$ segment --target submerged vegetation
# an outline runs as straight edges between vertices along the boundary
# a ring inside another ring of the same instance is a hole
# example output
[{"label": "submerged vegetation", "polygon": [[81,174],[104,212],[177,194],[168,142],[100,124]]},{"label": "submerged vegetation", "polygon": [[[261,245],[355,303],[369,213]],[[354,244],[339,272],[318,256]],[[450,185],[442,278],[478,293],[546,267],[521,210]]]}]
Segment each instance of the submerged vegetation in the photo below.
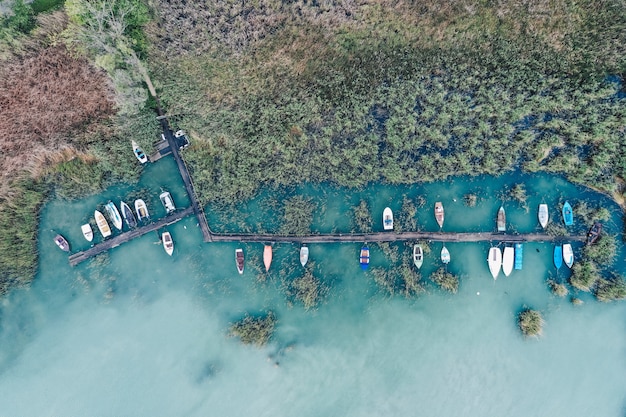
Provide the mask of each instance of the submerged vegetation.
[{"label": "submerged vegetation", "polygon": [[518,324],[524,336],[529,337],[534,337],[541,336],[544,322],[540,312],[538,311],[527,308],[525,308],[518,314]]},{"label": "submerged vegetation", "polygon": [[442,267],[435,271],[431,274],[430,279],[441,288],[447,291],[452,293],[456,293],[458,289],[459,285],[459,277],[447,271],[445,268]]},{"label": "submerged vegetation", "polygon": [[273,334],[276,323],[274,312],[270,311],[265,314],[260,316],[252,316],[247,314],[240,320],[231,324],[229,332],[230,336],[237,337],[245,344],[253,344],[257,346],[265,346],[271,338]]},{"label": "submerged vegetation", "polygon": [[313,275],[312,269],[314,265],[309,265],[303,276],[294,279],[288,284],[286,292],[288,297],[300,302],[304,305],[305,309],[308,310],[317,307],[322,298],[326,295],[329,289],[320,279]]},{"label": "submerged vegetation", "polygon": [[598,300],[605,302],[617,300],[622,300],[626,299],[626,280],[623,276],[615,275],[608,279],[602,279],[598,281],[597,286],[595,290],[595,295]]}]

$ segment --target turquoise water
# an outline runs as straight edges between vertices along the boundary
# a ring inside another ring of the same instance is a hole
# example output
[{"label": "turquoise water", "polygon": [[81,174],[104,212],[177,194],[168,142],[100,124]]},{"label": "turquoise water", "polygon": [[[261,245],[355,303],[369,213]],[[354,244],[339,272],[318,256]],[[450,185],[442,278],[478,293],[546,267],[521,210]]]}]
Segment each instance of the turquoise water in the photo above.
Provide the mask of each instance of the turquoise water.
[{"label": "turquoise water", "polygon": [[[70,203],[52,200],[43,211],[40,238],[41,269],[30,290],[16,291],[0,303],[0,416],[244,416],[454,416],[624,416],[626,406],[626,303],[601,304],[587,294],[578,294],[586,303],[578,307],[551,295],[544,281],[554,275],[551,244],[525,244],[524,269],[493,282],[485,260],[489,244],[448,244],[452,259],[449,269],[462,275],[460,290],[455,296],[441,292],[425,279],[426,292],[416,298],[388,297],[378,291],[370,275],[361,271],[357,261],[360,244],[310,245],[316,272],[330,287],[329,294],[314,312],[288,303],[281,289],[278,270],[283,266],[298,268],[298,245],[277,244],[272,269],[265,283],[257,280],[262,254],[262,244],[242,245],[246,253],[246,271],[242,277],[235,272],[234,244],[205,244],[191,216],[168,228],[175,241],[174,257],[166,256],[155,232],[114,249],[102,260],[69,267],[66,256],[52,244],[53,230],[65,234],[75,251],[89,247],[80,232],[80,224],[92,216],[95,207],[110,200],[145,198],[154,217],[165,215],[158,198],[161,186],[171,192],[178,207],[188,204],[172,160],[168,157],[147,169],[139,186],[111,188],[101,195]],[[296,189],[320,202],[315,220],[322,231],[350,229],[348,206],[366,198],[373,213],[381,213],[385,205],[399,211],[403,194],[426,197],[426,205],[418,211],[418,223],[423,230],[436,230],[431,206],[441,199],[446,209],[445,231],[493,230],[503,187],[524,180],[529,194],[529,212],[515,203],[505,202],[508,218],[518,232],[538,231],[535,207],[544,199],[554,215],[558,201],[585,198],[608,206],[614,215],[607,227],[612,234],[622,231],[618,208],[600,196],[578,189],[557,177],[508,175],[498,178],[462,179],[419,187],[371,187],[358,193],[326,186]],[[244,346],[226,335],[228,324],[248,312],[257,312],[273,309],[279,319],[274,341],[262,349]],[[518,331],[515,316],[524,304],[542,311],[546,322],[541,339],[524,340]],[[268,231],[276,226],[253,209],[263,202],[253,201],[237,215]],[[476,208],[465,208],[462,198],[469,190],[483,197]],[[372,266],[389,265],[379,248],[372,246]],[[440,265],[434,255],[427,256],[423,269],[425,276]],[[619,253],[617,267],[623,269],[624,252]],[[557,276],[564,280],[569,272],[562,268]],[[208,210],[211,224],[220,216]],[[441,243],[432,243],[432,249],[438,254]],[[377,217],[373,227],[383,229]]]}]

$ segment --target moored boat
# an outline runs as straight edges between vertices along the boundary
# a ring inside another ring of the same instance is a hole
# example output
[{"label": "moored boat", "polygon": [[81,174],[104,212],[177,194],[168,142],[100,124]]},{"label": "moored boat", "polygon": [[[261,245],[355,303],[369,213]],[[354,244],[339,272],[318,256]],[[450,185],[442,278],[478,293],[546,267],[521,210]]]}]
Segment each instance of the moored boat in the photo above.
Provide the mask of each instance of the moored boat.
[{"label": "moored boat", "polygon": [[239,274],[243,274],[244,270],[244,254],[243,249],[239,248],[235,250],[235,257],[237,269],[239,273]]},{"label": "moored boat", "polygon": [[444,210],[443,206],[441,202],[436,202],[434,211],[436,220],[440,228],[442,228],[444,221]]},{"label": "moored boat", "polygon": [[558,269],[562,266],[563,258],[563,254],[562,247],[561,245],[557,245],[556,247],[555,245],[553,257],[555,267]]},{"label": "moored boat", "polygon": [[270,268],[272,260],[272,246],[270,245],[265,245],[264,248],[263,259],[266,270],[266,272],[268,272]]},{"label": "moored boat", "polygon": [[544,230],[547,225],[549,220],[548,205],[543,203],[539,205],[538,214],[538,219],[541,226]]},{"label": "moored boat", "polygon": [[565,263],[568,268],[571,268],[574,262],[574,257],[573,250],[571,244],[568,243],[563,245],[563,259]]},{"label": "moored boat", "polygon": [[363,245],[360,251],[360,259],[359,257],[360,265],[362,270],[366,270],[368,268],[370,259],[369,248],[365,245]]},{"label": "moored boat", "polygon": [[119,230],[121,230],[123,226],[122,219],[118,210],[114,203],[110,201],[105,205],[105,209],[109,218],[112,222],[115,227]]},{"label": "moored boat", "polygon": [[300,250],[300,262],[303,267],[305,266],[308,261],[309,253],[309,249],[308,247],[303,245]]},{"label": "moored boat", "polygon": [[94,213],[95,220],[99,230],[103,237],[107,237],[111,235],[111,230],[109,225],[105,217],[100,211],[96,210]]},{"label": "moored boat", "polygon": [[88,222],[87,224],[83,224],[81,227],[81,232],[82,230],[83,235],[87,241],[91,242],[93,239],[93,231],[90,224]]},{"label": "moored boat", "polygon": [[55,244],[62,250],[66,252],[69,252],[70,248],[68,241],[61,235],[57,234],[54,239]]},{"label": "moored boat", "polygon": [[136,220],[131,208],[123,201],[120,202],[121,213],[122,211],[122,216],[127,224],[130,228],[135,228],[137,225],[137,220]]},{"label": "moored boat", "polygon": [[141,199],[137,199],[134,204],[135,205],[135,209],[139,221],[145,220],[149,220],[149,214],[146,203]]},{"label": "moored boat", "polygon": [[498,211],[497,216],[497,231],[500,232],[505,232],[506,230],[506,217],[505,210],[503,206],[501,206]]},{"label": "moored boat", "polygon": [[386,207],[383,212],[383,226],[384,230],[393,230],[393,215],[392,210],[388,207]]},{"label": "moored boat", "polygon": [[172,239],[171,234],[167,231],[162,233],[162,241],[164,249],[168,255],[172,256],[174,248],[174,243]]},{"label": "moored boat", "polygon": [[423,249],[421,245],[417,244],[416,243],[413,247],[413,259],[415,266],[419,269],[420,269],[423,263]]},{"label": "moored boat", "polygon": [[516,243],[515,246],[515,254],[514,269],[517,270],[522,270],[523,262],[523,244],[521,243]]},{"label": "moored boat", "polygon": [[596,221],[590,229],[587,235],[587,239],[586,244],[590,245],[596,242],[600,236],[602,232],[603,228],[602,224]]},{"label": "moored boat", "polygon": [[491,247],[489,251],[488,258],[488,264],[490,272],[494,280],[496,280],[499,274],[502,264],[502,253],[499,247]]},{"label": "moored boat", "polygon": [[134,155],[138,159],[140,163],[145,164],[148,160],[148,159],[144,152],[134,140],[132,141],[131,142],[132,146]]},{"label": "moored boat", "polygon": [[570,226],[573,225],[573,211],[571,206],[569,202],[567,201],[566,201],[563,206],[562,210],[564,222],[566,226]]},{"label": "moored boat", "polygon": [[173,200],[170,193],[166,191],[165,191],[161,193],[159,197],[162,203],[166,210],[167,214],[169,214],[176,210]]},{"label": "moored boat", "polygon": [[505,276],[509,276],[513,270],[514,262],[514,248],[511,246],[505,246],[503,253],[502,260],[502,270]]},{"label": "moored boat", "polygon": [[447,264],[450,262],[450,254],[448,250],[445,245],[444,245],[441,251],[441,259],[442,263]]}]

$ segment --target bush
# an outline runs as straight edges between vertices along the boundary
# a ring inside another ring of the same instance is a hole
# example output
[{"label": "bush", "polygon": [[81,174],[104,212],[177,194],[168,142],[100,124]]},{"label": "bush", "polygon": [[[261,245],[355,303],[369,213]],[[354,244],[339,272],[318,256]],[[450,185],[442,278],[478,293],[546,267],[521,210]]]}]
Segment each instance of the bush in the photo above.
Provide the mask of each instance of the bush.
[{"label": "bush", "polygon": [[268,343],[272,336],[276,325],[276,319],[274,313],[270,311],[263,316],[254,317],[247,314],[240,320],[231,324],[229,332],[230,336],[240,338],[241,342],[245,344],[254,344],[258,346],[263,346]]},{"label": "bush", "polygon": [[543,319],[541,315],[538,311],[525,308],[519,313],[518,318],[518,324],[524,336],[529,337],[536,337],[542,335],[542,327],[544,323]]}]

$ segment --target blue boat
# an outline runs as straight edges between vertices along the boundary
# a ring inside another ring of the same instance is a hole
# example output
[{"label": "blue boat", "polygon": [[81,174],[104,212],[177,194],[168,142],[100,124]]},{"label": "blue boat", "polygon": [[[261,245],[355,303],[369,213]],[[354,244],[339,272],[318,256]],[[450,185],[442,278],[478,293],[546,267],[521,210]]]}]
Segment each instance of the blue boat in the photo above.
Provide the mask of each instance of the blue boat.
[{"label": "blue boat", "polygon": [[562,251],[562,247],[561,245],[557,245],[554,249],[554,264],[557,269],[559,269],[562,265],[563,260]]},{"label": "blue boat", "polygon": [[521,243],[516,243],[515,246],[514,270],[522,270],[523,254],[523,244]]},{"label": "blue boat", "polygon": [[364,245],[361,249],[360,254],[360,264],[362,269],[365,270],[368,268],[369,264],[369,258],[370,260],[369,253],[369,249],[368,247]]},{"label": "blue boat", "polygon": [[571,206],[567,200],[564,204],[562,211],[563,215],[564,222],[566,226],[570,226],[573,225],[573,211]]}]

